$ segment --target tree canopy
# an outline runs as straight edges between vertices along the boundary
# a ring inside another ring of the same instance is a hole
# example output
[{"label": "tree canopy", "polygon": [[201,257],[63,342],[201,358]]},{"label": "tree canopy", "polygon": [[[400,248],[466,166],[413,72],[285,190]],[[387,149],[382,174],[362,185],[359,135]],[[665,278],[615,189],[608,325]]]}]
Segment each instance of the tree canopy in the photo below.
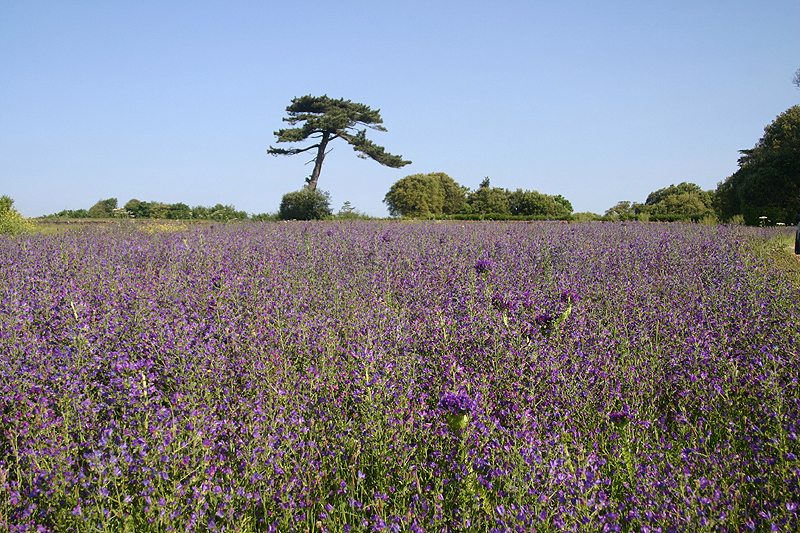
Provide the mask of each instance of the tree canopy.
[{"label": "tree canopy", "polygon": [[518,189],[507,194],[509,208],[512,215],[533,216],[565,217],[570,215],[573,210],[571,203],[561,195],[547,195],[534,190],[526,190]]},{"label": "tree canopy", "polygon": [[[281,129],[275,132],[278,143],[292,143],[305,141],[310,138],[319,140],[315,144],[302,148],[277,148],[270,146],[268,153],[275,155],[293,155],[316,149],[316,155],[312,160],[315,164],[311,176],[306,179],[306,187],[312,191],[316,189],[328,143],[337,138],[341,138],[348,142],[358,153],[358,157],[372,159],[385,166],[399,168],[411,163],[398,155],[393,155],[366,138],[366,127],[378,131],[386,131],[379,110],[372,110],[366,105],[342,99],[332,99],[325,95],[321,97],[306,95],[292,100],[291,104],[286,108],[287,116],[282,119],[293,126],[303,124],[298,127]],[[364,129],[356,129],[363,125]]]},{"label": "tree canopy", "polygon": [[113,216],[113,212],[117,207],[118,202],[116,198],[107,198],[109,199],[100,200],[89,209],[88,212],[89,217],[94,218],[108,218]]},{"label": "tree canopy", "polygon": [[758,225],[761,216],[766,216],[773,222],[791,223],[800,209],[800,106],[793,106],[775,119],[764,131],[764,135],[752,149],[740,150],[739,170],[717,186],[716,208],[721,219],[727,220],[736,215],[742,215],[748,225]]},{"label": "tree canopy", "polygon": [[714,191],[704,191],[698,184],[683,182],[677,185],[672,184],[668,187],[660,189],[649,194],[644,204],[635,204],[634,208],[636,212],[654,215],[678,215],[690,217],[699,217],[711,212],[713,207]]},{"label": "tree canopy", "polygon": [[244,211],[237,211],[233,205],[223,205],[219,203],[214,206],[198,206],[190,207],[186,204],[181,202],[170,204],[154,201],[141,201],[134,198],[125,203],[123,207],[117,207],[117,198],[110,198],[99,201],[89,209],[66,210],[47,216],[51,217],[82,218],[127,218],[142,219],[209,220],[221,221],[246,220],[251,217]]},{"label": "tree canopy", "polygon": [[712,214],[715,195],[714,191],[704,191],[698,184],[683,182],[677,185],[672,184],[667,187],[651,192],[644,203],[621,201],[606,211],[604,216],[615,216],[625,219],[634,218],[638,215],[649,215],[665,217],[690,218],[695,219]]},{"label": "tree canopy", "polygon": [[459,212],[465,203],[465,189],[444,172],[424,174],[417,174],[406,176],[392,185],[384,200],[392,216],[398,216],[415,217],[431,215],[452,214]]},{"label": "tree canopy", "polygon": [[482,180],[478,189],[474,191],[460,185],[445,173],[416,174],[405,177],[394,184],[384,199],[392,216],[417,217],[431,215],[488,215],[552,217],[559,218],[569,216],[572,212],[572,206],[569,201],[560,195],[552,196],[533,191],[519,189],[512,191],[498,187],[491,187],[489,177]]},{"label": "tree canopy", "polygon": [[482,181],[478,189],[469,193],[467,197],[468,212],[478,214],[493,214],[512,215],[509,203],[508,192],[505,188],[491,187],[490,181],[487,176]]},{"label": "tree canopy", "polygon": [[9,234],[13,235],[19,233],[32,230],[32,225],[28,220],[24,219],[14,206],[14,200],[6,194],[0,197],[0,234]]},{"label": "tree canopy", "polygon": [[558,218],[568,216],[572,213],[572,205],[567,199],[560,195],[549,195],[533,190],[524,190],[519,188],[514,191],[498,187],[492,187],[490,180],[487,176],[482,181],[478,189],[467,194],[467,211],[473,214],[552,217]]}]

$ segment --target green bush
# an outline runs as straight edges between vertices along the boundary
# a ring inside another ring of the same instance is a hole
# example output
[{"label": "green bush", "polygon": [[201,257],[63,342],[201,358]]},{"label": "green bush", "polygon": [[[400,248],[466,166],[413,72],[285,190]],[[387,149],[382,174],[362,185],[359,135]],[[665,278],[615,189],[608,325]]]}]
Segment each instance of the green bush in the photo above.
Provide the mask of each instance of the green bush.
[{"label": "green bush", "polygon": [[0,199],[0,234],[9,234],[13,235],[31,230],[34,225],[23,217],[13,206],[14,200],[4,194]]},{"label": "green bush", "polygon": [[332,216],[332,211],[330,205],[331,198],[328,192],[317,190],[310,190],[305,188],[298,191],[287,193],[282,197],[278,217],[282,220],[320,220]]},{"label": "green bush", "polygon": [[505,189],[497,187],[490,187],[488,178],[486,178],[478,189],[469,193],[467,197],[467,203],[469,207],[468,214],[480,214],[490,216],[500,215],[501,216],[511,216],[512,213],[509,202],[509,192]]},{"label": "green bush", "polygon": [[560,195],[552,196],[540,193],[536,191],[518,189],[512,192],[507,191],[508,205],[512,215],[555,217],[564,217],[569,216],[572,212],[572,207],[571,203]]},{"label": "green bush", "polygon": [[587,212],[572,213],[572,219],[576,221],[584,222],[593,221],[597,221],[602,220],[603,217],[597,213],[586,211]]},{"label": "green bush", "polygon": [[422,217],[430,215],[445,215],[457,213],[464,207],[466,200],[464,188],[443,172],[409,175],[394,183],[383,200],[387,205],[391,216],[414,217]]},{"label": "green bush", "polygon": [[250,218],[251,221],[258,222],[274,222],[280,220],[277,213],[261,213],[257,214],[253,214]]},{"label": "green bush", "polygon": [[106,199],[100,200],[87,211],[90,218],[109,218],[113,217],[113,212],[118,206],[118,202],[117,198],[110,198]]}]

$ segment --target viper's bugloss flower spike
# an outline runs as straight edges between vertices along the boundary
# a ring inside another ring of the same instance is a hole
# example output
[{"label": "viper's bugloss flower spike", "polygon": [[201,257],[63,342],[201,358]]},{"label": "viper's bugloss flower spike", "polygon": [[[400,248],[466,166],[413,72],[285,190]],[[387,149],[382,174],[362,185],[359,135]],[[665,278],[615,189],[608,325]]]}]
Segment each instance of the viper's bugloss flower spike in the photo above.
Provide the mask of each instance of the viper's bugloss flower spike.
[{"label": "viper's bugloss flower spike", "polygon": [[578,296],[575,290],[570,289],[561,292],[560,297],[560,301],[564,303],[571,304],[578,302]]},{"label": "viper's bugloss flower spike", "polygon": [[495,294],[492,298],[492,305],[496,310],[501,311],[515,311],[519,305],[514,301],[505,296],[499,294]]},{"label": "viper's bugloss flower spike", "polygon": [[559,318],[547,313],[536,315],[535,322],[542,333],[551,332],[557,324],[558,319]]},{"label": "viper's bugloss flower spike", "polygon": [[457,414],[468,414],[472,413],[476,405],[476,402],[468,396],[464,394],[445,393],[438,403],[437,407],[448,413]]},{"label": "viper's bugloss flower spike", "polygon": [[483,259],[476,262],[473,268],[479,274],[490,271],[492,269],[493,265],[492,261],[488,259]]},{"label": "viper's bugloss flower spike", "polygon": [[448,425],[452,432],[457,434],[466,428],[469,423],[472,413],[476,406],[476,402],[467,395],[461,394],[446,393],[439,401],[438,407],[443,410]]},{"label": "viper's bugloss flower spike", "polygon": [[616,425],[625,425],[630,419],[630,414],[624,411],[619,411],[617,412],[612,412],[608,414],[609,420]]}]

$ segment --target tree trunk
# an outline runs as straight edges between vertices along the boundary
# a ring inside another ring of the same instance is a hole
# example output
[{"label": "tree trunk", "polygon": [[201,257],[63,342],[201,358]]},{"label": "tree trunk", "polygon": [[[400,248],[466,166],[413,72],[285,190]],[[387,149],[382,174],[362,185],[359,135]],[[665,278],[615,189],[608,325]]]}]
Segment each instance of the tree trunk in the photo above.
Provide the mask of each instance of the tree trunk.
[{"label": "tree trunk", "polygon": [[328,131],[322,133],[322,138],[320,141],[317,155],[315,159],[315,165],[311,176],[307,180],[306,188],[312,191],[316,190],[318,180],[325,154],[326,146],[329,140],[330,134]]}]

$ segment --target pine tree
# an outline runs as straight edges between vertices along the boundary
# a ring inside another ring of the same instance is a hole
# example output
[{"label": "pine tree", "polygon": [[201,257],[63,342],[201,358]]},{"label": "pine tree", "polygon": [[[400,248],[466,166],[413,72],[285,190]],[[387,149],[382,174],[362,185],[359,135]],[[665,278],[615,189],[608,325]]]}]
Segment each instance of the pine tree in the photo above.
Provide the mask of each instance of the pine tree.
[{"label": "pine tree", "polygon": [[371,110],[368,106],[342,99],[334,100],[325,95],[321,97],[306,95],[292,100],[292,104],[286,108],[288,116],[282,119],[293,126],[303,122],[300,127],[281,129],[275,132],[278,142],[300,142],[311,138],[320,140],[316,144],[303,148],[292,148],[286,149],[270,147],[268,153],[275,155],[293,155],[315,149],[317,154],[312,160],[315,164],[311,176],[307,178],[305,187],[312,191],[316,189],[318,180],[328,143],[337,138],[345,139],[358,153],[358,157],[372,159],[385,166],[399,168],[411,163],[400,156],[387,153],[384,148],[375,144],[366,138],[366,129],[356,129],[359,124],[378,131],[386,131],[379,110]]}]

